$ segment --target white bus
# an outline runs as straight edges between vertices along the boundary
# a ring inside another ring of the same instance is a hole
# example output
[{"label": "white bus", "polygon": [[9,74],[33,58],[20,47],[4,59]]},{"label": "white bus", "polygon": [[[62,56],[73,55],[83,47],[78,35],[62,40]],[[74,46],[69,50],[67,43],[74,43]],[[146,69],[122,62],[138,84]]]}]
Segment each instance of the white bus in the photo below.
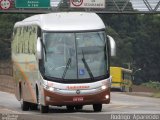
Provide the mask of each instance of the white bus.
[{"label": "white bus", "polygon": [[93,105],[94,111],[102,111],[102,104],[110,104],[110,88],[111,80],[109,68],[110,67],[109,62],[110,56],[115,54],[115,43],[112,37],[106,35],[105,26],[99,16],[94,13],[70,12],[61,12],[59,13],[53,13],[37,15],[32,16],[25,19],[15,24],[13,33],[12,50],[13,72],[13,77],[16,84],[15,91],[15,95],[17,99],[21,102],[21,108],[25,111],[35,109],[39,106],[41,113],[45,113],[49,111],[49,106],[66,106],[69,111],[81,109],[85,105]]}]

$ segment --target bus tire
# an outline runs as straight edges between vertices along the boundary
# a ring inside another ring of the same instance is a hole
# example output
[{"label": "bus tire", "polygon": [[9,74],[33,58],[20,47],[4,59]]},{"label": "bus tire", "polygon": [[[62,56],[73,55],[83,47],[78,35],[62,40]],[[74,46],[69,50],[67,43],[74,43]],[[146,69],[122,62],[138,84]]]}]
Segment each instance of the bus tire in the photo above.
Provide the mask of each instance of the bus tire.
[{"label": "bus tire", "polygon": [[48,113],[49,111],[49,106],[40,105],[40,112],[43,113]]},{"label": "bus tire", "polygon": [[22,93],[21,82],[19,82],[19,100],[23,99],[22,98]]},{"label": "bus tire", "polygon": [[22,100],[21,105],[21,107],[22,111],[28,111],[30,106],[30,103]]},{"label": "bus tire", "polygon": [[32,103],[30,103],[30,110],[38,110],[38,104]]},{"label": "bus tire", "polygon": [[95,112],[101,112],[102,108],[102,104],[93,104],[94,113]]},{"label": "bus tire", "polygon": [[66,106],[68,111],[71,112],[75,111],[74,110],[74,106],[70,105]]},{"label": "bus tire", "polygon": [[76,105],[75,108],[77,110],[82,110],[83,108],[83,106],[81,105]]}]

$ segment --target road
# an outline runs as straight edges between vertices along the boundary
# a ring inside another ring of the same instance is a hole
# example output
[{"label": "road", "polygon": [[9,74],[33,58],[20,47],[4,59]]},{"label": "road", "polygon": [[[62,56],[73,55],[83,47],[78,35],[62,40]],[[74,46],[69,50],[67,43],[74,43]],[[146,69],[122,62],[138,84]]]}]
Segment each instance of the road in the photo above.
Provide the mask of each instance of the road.
[{"label": "road", "polygon": [[7,93],[3,92],[0,92],[0,113],[4,114],[5,113],[14,114],[18,114],[18,119],[14,119],[17,120],[29,120],[27,119],[34,120],[53,120],[51,119],[58,120],[106,120],[106,115],[109,114],[137,114],[141,113],[146,114],[159,114],[160,116],[160,99],[156,98],[146,97],[137,96],[127,95],[123,93],[116,92],[112,92],[111,95],[111,103],[108,105],[103,105],[103,109],[102,112],[93,112],[93,109],[91,105],[85,106],[84,106],[83,110],[79,111],[76,111],[71,113],[67,112],[66,108],[64,107],[51,107],[49,113],[45,114],[41,114],[38,110],[36,111],[25,111],[27,112],[21,111],[20,104],[16,99],[14,95],[12,94]]}]

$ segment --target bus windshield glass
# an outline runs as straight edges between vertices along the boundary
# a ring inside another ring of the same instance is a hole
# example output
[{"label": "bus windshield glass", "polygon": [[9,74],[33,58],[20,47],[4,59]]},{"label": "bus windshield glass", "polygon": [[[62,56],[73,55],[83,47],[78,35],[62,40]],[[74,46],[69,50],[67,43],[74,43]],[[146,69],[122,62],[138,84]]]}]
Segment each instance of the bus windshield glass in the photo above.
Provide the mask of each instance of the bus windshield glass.
[{"label": "bus windshield glass", "polygon": [[47,32],[43,33],[43,41],[45,46],[44,63],[44,76],[52,78],[55,78],[59,80],[72,80],[93,79],[97,77],[105,76],[107,74],[108,70],[108,56],[106,48],[106,40],[105,31],[100,31],[98,32],[89,32],[79,33],[81,32],[75,33],[63,33]]}]

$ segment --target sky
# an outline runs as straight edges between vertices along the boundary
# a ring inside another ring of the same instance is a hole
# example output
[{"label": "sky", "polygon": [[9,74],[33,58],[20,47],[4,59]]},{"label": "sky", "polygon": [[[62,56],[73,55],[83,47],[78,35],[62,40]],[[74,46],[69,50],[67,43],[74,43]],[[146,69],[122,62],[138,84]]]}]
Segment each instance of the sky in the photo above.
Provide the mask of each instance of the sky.
[{"label": "sky", "polygon": [[[142,11],[148,11],[148,9],[144,3],[143,0],[130,0],[130,1],[132,4],[135,10],[136,9]],[[147,0],[149,3],[152,9],[154,10],[156,6],[160,0]],[[157,11],[160,11],[160,5],[158,9]]]},{"label": "sky", "polygon": [[51,6],[53,7],[57,7],[61,0],[50,0]]}]

